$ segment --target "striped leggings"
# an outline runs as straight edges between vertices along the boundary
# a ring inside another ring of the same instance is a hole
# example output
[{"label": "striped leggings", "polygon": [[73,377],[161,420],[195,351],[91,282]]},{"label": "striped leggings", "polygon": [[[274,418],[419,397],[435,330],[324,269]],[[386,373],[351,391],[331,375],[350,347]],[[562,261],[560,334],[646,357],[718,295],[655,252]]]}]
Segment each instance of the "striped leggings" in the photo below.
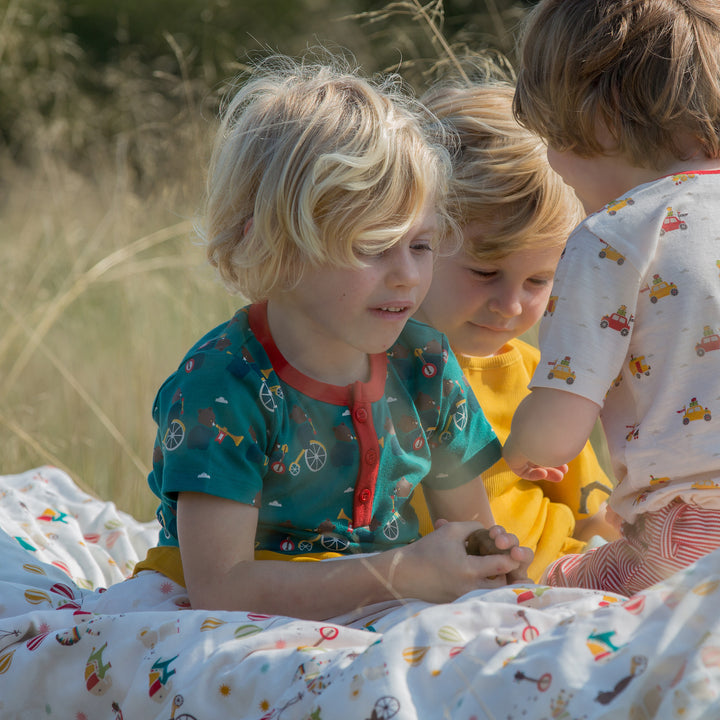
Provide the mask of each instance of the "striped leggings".
[{"label": "striped leggings", "polygon": [[677,499],[661,510],[640,515],[634,524],[625,523],[622,528],[623,538],[579,554],[566,555],[548,566],[541,582],[553,586],[590,588],[630,595],[642,590],[666,578],[720,547],[720,510],[690,505]]}]

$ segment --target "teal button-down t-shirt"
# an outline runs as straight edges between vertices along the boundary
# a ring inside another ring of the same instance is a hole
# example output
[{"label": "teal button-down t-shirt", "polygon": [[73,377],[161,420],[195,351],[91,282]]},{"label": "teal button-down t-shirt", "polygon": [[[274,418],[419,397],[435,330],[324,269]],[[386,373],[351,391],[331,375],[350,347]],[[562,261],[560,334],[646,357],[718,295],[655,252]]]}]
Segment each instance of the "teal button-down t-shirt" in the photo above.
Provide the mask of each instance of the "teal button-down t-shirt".
[{"label": "teal button-down t-shirt", "polygon": [[370,381],[343,386],[328,385],[303,375],[289,364],[276,347],[269,332],[265,303],[241,308],[230,320],[211,331],[191,349],[176,372],[161,386],[152,409],[158,430],[149,485],[161,502],[157,514],[162,527],[158,544],[177,546],[176,501],[179,491],[203,492],[255,506],[259,512],[255,548],[292,555],[328,551],[355,553],[383,550],[419,539],[418,522],[409,500],[418,482],[439,489],[457,487],[476,477],[500,458],[501,445],[484,417],[443,334],[411,319],[394,346],[385,353],[371,356]]}]

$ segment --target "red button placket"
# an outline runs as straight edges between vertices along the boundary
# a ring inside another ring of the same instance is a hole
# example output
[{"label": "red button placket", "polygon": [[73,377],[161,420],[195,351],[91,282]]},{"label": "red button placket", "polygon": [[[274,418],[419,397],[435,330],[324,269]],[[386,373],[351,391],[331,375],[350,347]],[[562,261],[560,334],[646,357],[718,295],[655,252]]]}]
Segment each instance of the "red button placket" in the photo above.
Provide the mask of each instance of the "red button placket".
[{"label": "red button placket", "polygon": [[350,410],[355,434],[358,443],[360,460],[354,496],[353,511],[353,527],[357,528],[370,526],[372,518],[373,505],[379,466],[379,446],[377,434],[374,427],[371,403],[362,398],[362,386],[359,382],[353,388]]}]

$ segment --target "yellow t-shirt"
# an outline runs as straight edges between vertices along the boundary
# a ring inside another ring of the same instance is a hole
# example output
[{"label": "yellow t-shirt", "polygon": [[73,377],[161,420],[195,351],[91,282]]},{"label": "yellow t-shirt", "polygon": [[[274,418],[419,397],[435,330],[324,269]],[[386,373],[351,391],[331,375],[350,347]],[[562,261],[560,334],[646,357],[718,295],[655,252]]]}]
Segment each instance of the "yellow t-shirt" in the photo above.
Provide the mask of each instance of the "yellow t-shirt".
[{"label": "yellow t-shirt", "polygon": [[[560,483],[526,481],[512,473],[502,458],[482,475],[495,522],[518,537],[520,544],[533,549],[535,556],[528,575],[537,582],[548,564],[563,555],[582,551],[586,544],[572,537],[576,521],[594,515],[610,494],[612,484],[600,465],[589,441],[583,451],[569,465],[569,471]],[[539,351],[527,343],[515,338],[501,354],[487,358],[458,356],[458,360],[475,394],[486,417],[503,444],[509,435],[513,413],[523,398],[529,393],[528,384],[540,358]],[[414,493],[413,504],[420,518],[421,534],[432,531],[432,524],[420,486]]]}]

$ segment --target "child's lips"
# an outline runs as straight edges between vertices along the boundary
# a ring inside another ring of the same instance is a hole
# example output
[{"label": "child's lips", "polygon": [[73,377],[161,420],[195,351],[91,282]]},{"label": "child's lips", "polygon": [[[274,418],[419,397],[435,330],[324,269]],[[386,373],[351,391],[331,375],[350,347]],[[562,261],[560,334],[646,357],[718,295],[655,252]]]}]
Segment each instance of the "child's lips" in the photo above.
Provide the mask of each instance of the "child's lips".
[{"label": "child's lips", "polygon": [[512,333],[513,329],[508,326],[498,326],[486,324],[478,323],[471,323],[475,328],[495,333],[503,334]]},{"label": "child's lips", "polygon": [[403,317],[411,313],[414,307],[412,303],[403,302],[401,303],[390,303],[377,306],[372,311],[386,317],[393,317],[397,316],[399,318]]}]

